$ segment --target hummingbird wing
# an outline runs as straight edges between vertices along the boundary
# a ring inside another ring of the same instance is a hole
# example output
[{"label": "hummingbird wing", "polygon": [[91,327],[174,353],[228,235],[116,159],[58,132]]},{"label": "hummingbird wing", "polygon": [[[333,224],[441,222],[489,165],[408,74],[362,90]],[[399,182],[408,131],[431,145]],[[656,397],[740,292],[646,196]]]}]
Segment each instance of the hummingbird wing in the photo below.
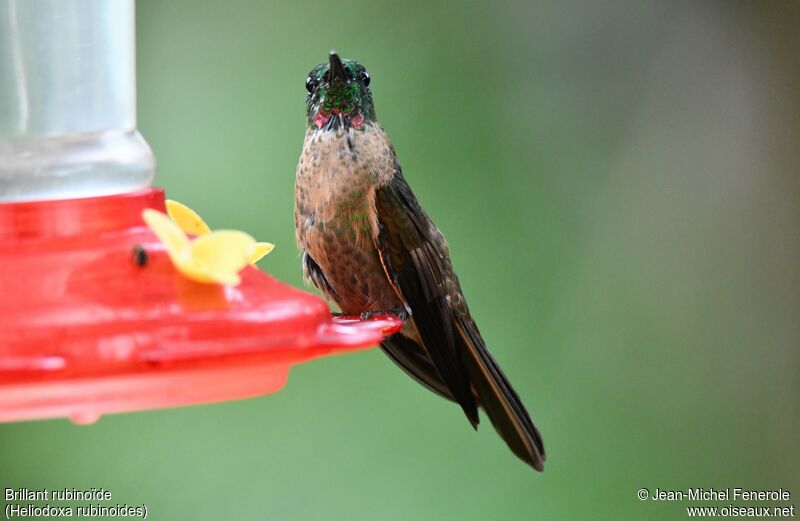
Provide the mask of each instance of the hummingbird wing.
[{"label": "hummingbird wing", "polygon": [[[449,392],[449,397],[460,404],[471,424],[476,428],[479,421],[477,410],[478,403],[484,408],[495,428],[515,454],[538,470],[542,471],[545,454],[542,439],[521,401],[497,363],[488,351],[475,323],[471,318],[456,275],[452,267],[445,239],[421,207],[398,167],[395,177],[385,185],[376,189],[375,199],[378,227],[375,242],[387,277],[410,309],[410,318],[419,335],[420,345],[411,353],[425,353]],[[413,375],[427,385],[431,375],[424,373]]]},{"label": "hummingbird wing", "polygon": [[472,392],[470,379],[456,341],[454,318],[443,287],[447,274],[443,259],[432,240],[428,220],[401,175],[397,173],[392,181],[383,187],[376,189],[375,202],[378,224],[378,234],[376,244],[383,267],[391,283],[412,312],[410,318],[421,340],[420,349],[426,353],[453,398],[461,407],[475,429],[479,422],[476,400]]}]

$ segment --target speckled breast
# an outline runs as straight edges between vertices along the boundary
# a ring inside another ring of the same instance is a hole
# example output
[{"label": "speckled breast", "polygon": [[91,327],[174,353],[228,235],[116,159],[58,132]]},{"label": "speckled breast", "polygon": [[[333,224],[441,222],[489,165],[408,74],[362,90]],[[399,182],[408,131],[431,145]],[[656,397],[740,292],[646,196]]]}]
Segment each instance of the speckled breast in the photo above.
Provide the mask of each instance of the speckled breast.
[{"label": "speckled breast", "polygon": [[298,246],[308,252],[320,267],[334,291],[331,297],[346,314],[400,307],[401,303],[390,284],[381,264],[374,241],[377,228],[377,221],[374,209],[374,191],[391,179],[394,166],[394,155],[382,129],[376,125],[368,125],[362,130],[308,131],[296,174],[295,201],[295,222]]}]

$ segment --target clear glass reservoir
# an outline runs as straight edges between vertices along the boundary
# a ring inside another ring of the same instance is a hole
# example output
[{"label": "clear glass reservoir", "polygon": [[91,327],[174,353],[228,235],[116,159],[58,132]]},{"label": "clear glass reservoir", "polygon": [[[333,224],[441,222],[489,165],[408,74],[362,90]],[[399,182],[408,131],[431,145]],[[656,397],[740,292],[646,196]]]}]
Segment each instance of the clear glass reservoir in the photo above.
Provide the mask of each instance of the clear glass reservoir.
[{"label": "clear glass reservoir", "polygon": [[21,201],[95,196],[127,192],[149,187],[155,172],[155,160],[149,147],[136,129],[134,0],[0,0],[0,201]]}]

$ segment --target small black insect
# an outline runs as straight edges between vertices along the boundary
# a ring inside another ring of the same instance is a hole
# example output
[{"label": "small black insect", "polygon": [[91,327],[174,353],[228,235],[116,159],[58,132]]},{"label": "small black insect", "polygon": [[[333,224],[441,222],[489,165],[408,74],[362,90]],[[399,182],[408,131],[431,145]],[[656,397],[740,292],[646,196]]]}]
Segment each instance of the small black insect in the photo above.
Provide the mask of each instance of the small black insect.
[{"label": "small black insect", "polygon": [[134,261],[137,266],[142,267],[146,266],[148,259],[148,254],[144,247],[140,244],[136,244],[132,249],[132,253]]}]

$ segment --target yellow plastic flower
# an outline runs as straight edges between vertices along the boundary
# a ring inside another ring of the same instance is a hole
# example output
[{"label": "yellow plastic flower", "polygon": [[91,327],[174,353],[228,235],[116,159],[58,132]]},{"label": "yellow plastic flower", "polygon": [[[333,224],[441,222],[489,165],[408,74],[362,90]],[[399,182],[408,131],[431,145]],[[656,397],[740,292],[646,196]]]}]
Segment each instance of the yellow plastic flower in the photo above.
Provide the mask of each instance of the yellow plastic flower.
[{"label": "yellow plastic flower", "polygon": [[230,230],[210,232],[191,240],[181,228],[165,214],[152,209],[145,209],[142,214],[144,221],[162,242],[170,258],[177,269],[187,277],[198,282],[238,285],[241,280],[238,273],[250,263],[256,249],[256,241],[249,235],[243,232]]},{"label": "yellow plastic flower", "polygon": [[187,206],[173,200],[168,200],[165,201],[167,213],[170,218],[188,234],[199,236],[206,235],[212,231],[202,218],[193,210]]},{"label": "yellow plastic flower", "polygon": [[[169,216],[185,233],[201,237],[206,235],[212,233],[211,229],[199,215],[194,210],[183,204],[173,200],[166,200],[166,208]],[[274,245],[266,242],[257,242],[252,256],[249,260],[250,264],[254,264],[273,250]]]}]

